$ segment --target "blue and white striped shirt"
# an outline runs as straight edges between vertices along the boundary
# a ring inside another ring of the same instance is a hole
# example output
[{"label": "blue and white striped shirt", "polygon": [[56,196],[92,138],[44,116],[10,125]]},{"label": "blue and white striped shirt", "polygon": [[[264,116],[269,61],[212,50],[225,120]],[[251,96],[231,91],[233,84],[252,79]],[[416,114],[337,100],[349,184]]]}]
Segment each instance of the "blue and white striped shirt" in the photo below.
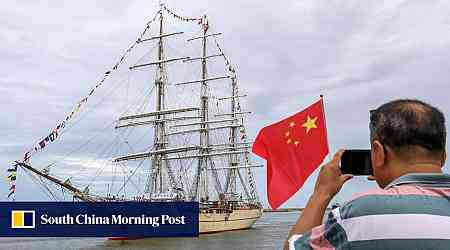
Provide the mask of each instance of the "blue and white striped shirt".
[{"label": "blue and white striped shirt", "polygon": [[293,235],[289,241],[289,249],[315,249],[319,250],[338,249],[371,249],[375,250],[396,249],[405,249],[409,250],[422,249],[450,250],[450,175],[444,174],[409,174],[396,179],[384,189],[376,189],[357,196],[343,206],[330,211],[328,218],[324,224],[314,228],[303,235]]}]

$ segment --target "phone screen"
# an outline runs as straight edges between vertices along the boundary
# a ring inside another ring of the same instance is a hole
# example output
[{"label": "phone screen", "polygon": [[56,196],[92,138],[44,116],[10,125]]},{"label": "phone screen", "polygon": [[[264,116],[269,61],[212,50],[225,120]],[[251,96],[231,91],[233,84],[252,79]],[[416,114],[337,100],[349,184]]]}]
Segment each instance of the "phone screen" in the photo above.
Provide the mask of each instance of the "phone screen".
[{"label": "phone screen", "polygon": [[356,149],[351,150],[345,150],[341,158],[341,170],[342,174],[363,175],[373,175],[373,172],[371,162],[371,154],[370,150]]}]

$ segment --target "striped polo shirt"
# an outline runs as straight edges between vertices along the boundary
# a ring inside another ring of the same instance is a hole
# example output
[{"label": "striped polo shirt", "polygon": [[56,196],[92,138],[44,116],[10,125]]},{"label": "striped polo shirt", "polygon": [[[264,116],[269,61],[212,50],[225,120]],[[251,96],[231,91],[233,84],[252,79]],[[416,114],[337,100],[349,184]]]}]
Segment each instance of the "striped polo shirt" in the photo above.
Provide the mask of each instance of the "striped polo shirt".
[{"label": "striped polo shirt", "polygon": [[343,206],[334,209],[330,212],[326,221],[323,225],[314,228],[303,235],[293,235],[289,241],[289,249],[328,249],[347,249],[384,250],[388,249],[403,250],[427,249],[440,250],[450,250],[450,174],[407,174],[395,180],[384,189],[377,189],[358,195]]}]

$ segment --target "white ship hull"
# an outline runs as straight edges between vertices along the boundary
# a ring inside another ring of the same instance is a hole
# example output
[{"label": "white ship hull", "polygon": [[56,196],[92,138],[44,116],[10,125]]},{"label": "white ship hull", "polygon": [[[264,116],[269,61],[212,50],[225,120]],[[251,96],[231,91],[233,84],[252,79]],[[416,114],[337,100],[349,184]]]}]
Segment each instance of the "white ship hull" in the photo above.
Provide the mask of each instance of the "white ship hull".
[{"label": "white ship hull", "polygon": [[199,218],[199,229],[200,233],[211,233],[218,232],[235,230],[246,229],[250,228],[262,214],[262,209],[241,209],[239,210],[233,210],[233,212],[228,214],[226,213],[200,213]]},{"label": "white ship hull", "polygon": [[[251,228],[256,221],[256,220],[260,218],[262,214],[262,209],[242,209],[238,210],[233,210],[232,213],[199,213],[199,232],[202,234],[223,232],[224,231],[240,230],[247,229]],[[115,237],[114,237],[110,237],[109,240],[114,242],[118,241],[123,242],[131,240],[137,240],[142,238]]]}]

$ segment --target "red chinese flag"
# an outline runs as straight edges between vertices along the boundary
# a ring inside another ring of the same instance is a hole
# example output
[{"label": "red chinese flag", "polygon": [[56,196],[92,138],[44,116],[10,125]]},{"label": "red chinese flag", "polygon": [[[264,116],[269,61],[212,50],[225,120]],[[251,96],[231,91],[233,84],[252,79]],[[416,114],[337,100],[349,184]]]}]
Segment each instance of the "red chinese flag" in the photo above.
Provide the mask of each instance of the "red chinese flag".
[{"label": "red chinese flag", "polygon": [[267,160],[267,183],[268,201],[273,209],[277,208],[286,201],[299,190],[307,179],[321,163],[327,154],[329,153],[323,103],[322,97],[321,99],[304,110],[283,120],[265,127],[260,131],[253,145],[252,152]]}]

